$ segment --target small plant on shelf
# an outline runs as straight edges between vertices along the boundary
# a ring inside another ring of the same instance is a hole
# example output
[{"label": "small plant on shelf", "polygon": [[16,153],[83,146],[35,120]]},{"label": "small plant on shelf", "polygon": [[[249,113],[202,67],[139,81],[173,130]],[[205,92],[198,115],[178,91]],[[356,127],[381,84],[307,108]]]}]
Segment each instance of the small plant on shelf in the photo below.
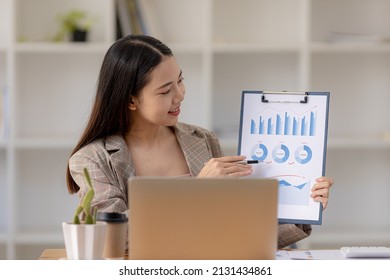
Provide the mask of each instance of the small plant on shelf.
[{"label": "small plant on shelf", "polygon": [[92,25],[93,21],[91,17],[89,17],[85,11],[76,9],[72,9],[68,13],[60,15],[59,18],[61,24],[58,33],[54,36],[53,41],[63,41],[67,35],[71,35],[72,41],[86,41],[88,33]]},{"label": "small plant on shelf", "polygon": [[96,224],[97,210],[97,208],[91,209],[91,203],[94,196],[94,188],[93,190],[91,179],[88,171],[87,168],[84,168],[83,171],[84,178],[86,182],[89,187],[89,189],[77,208],[75,214],[74,213],[73,223],[76,224],[81,224],[81,221],[86,224]]}]

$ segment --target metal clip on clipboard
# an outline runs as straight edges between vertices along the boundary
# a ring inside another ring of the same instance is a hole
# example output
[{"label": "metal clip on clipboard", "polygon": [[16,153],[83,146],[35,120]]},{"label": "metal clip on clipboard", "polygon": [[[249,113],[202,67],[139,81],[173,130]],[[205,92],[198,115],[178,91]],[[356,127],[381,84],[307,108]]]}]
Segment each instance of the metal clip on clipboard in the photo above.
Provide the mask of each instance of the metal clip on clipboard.
[{"label": "metal clip on clipboard", "polygon": [[[263,91],[261,101],[265,103],[307,103],[308,99],[308,92],[300,92],[282,91]],[[281,100],[274,101],[270,101],[265,98],[266,93],[267,94],[278,94],[297,95],[301,95],[303,96],[303,100],[295,101],[286,100],[280,101]]]}]

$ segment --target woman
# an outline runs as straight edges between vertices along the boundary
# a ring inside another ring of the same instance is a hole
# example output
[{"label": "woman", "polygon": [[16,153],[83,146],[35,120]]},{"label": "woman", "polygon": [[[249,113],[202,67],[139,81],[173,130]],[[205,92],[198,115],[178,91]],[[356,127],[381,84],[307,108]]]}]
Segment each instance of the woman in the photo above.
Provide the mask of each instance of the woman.
[{"label": "woman", "polygon": [[[104,58],[99,77],[97,91],[89,122],[79,142],[71,154],[67,172],[68,189],[70,193],[77,193],[81,196],[85,195],[87,187],[83,179],[83,168],[88,167],[95,190],[95,198],[92,204],[101,211],[122,212],[127,211],[127,183],[129,178],[140,176],[240,177],[250,175],[253,167],[237,163],[246,158],[242,156],[223,156],[217,137],[213,132],[196,126],[178,122],[181,103],[184,99],[185,91],[182,72],[169,48],[155,38],[142,35],[130,35],[120,39],[111,46]],[[310,225],[287,225],[279,225],[279,248],[284,247],[308,236],[311,232]],[[325,209],[328,201],[329,189],[333,183],[331,179],[321,177],[312,189],[313,200],[322,202]]]}]

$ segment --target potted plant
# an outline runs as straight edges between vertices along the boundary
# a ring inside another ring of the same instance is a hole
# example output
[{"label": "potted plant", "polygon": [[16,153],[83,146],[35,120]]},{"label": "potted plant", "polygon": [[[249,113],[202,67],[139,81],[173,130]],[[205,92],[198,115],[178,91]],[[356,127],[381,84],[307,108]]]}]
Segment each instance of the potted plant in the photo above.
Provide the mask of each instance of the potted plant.
[{"label": "potted plant", "polygon": [[88,16],[86,12],[78,9],[72,9],[68,13],[60,15],[59,19],[61,23],[60,29],[54,38],[54,41],[63,41],[66,35],[71,36],[71,40],[75,42],[83,42],[87,41],[89,31],[92,25],[92,19]]},{"label": "potted plant", "polygon": [[88,191],[81,201],[76,210],[74,215],[73,222],[65,222],[62,224],[66,250],[68,259],[103,259],[103,252],[106,234],[107,223],[105,222],[96,221],[97,211],[96,207],[92,210],[91,203],[94,196],[94,192],[88,170],[84,168],[83,173],[85,181],[89,187]]}]

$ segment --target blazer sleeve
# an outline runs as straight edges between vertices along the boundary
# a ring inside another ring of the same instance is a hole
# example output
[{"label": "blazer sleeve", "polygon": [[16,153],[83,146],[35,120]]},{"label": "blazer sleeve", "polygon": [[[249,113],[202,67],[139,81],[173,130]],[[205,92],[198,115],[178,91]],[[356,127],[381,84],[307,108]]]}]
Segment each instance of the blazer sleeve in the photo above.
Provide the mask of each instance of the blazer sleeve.
[{"label": "blazer sleeve", "polygon": [[278,229],[278,248],[280,249],[290,245],[299,241],[307,237],[311,234],[312,229],[311,225],[293,224],[279,224]]},{"label": "blazer sleeve", "polygon": [[69,160],[69,164],[70,172],[72,177],[80,188],[78,194],[81,199],[84,196],[89,188],[84,180],[83,173],[83,168],[86,167],[89,171],[93,187],[95,192],[95,196],[92,202],[92,207],[97,207],[98,211],[113,212],[123,212],[127,210],[127,189],[121,185],[111,167],[111,165],[108,159],[108,153],[100,149],[96,149],[96,147],[87,146],[74,154]]}]

